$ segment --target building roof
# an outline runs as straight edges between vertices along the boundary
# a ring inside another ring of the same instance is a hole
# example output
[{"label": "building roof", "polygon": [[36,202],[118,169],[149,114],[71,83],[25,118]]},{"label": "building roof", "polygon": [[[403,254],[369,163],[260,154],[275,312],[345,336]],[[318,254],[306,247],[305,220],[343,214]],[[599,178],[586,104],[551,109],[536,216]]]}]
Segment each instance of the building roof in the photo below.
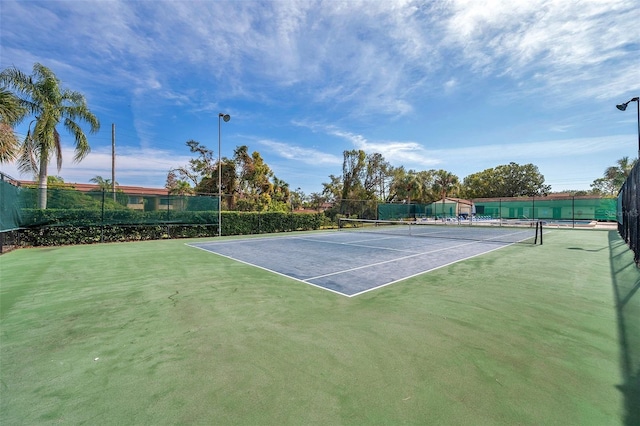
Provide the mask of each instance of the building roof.
[{"label": "building roof", "polygon": [[[150,195],[161,196],[168,195],[169,191],[165,188],[152,188],[136,186],[116,185],[117,190],[128,194],[143,195]],[[78,183],[65,183],[60,185],[61,188],[75,189],[81,192],[100,191],[100,187],[96,184]],[[21,186],[36,186],[39,184],[34,181],[24,181],[18,181]]]},{"label": "building roof", "polygon": [[471,200],[458,198],[450,197],[446,197],[443,199],[439,199],[433,203],[438,203],[438,202],[442,203],[444,199],[444,203],[445,202],[452,202],[460,204],[473,205],[473,201]]}]

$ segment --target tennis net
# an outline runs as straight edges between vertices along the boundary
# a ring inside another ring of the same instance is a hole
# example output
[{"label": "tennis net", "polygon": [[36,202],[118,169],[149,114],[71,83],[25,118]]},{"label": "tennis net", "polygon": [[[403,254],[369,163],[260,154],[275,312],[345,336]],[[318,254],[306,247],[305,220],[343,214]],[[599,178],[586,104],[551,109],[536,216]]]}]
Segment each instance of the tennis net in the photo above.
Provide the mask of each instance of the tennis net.
[{"label": "tennis net", "polygon": [[522,221],[509,223],[491,224],[477,224],[466,221],[457,222],[415,221],[371,220],[339,218],[339,229],[343,231],[375,233],[402,236],[410,236],[434,238],[459,239],[477,241],[483,241],[513,244],[517,243],[528,244],[542,244],[542,221]]}]

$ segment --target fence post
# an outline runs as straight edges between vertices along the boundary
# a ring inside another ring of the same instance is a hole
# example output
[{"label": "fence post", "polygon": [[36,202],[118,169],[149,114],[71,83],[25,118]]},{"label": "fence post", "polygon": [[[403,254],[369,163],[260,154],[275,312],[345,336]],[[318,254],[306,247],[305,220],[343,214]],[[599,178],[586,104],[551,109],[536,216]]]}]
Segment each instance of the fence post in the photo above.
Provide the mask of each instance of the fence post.
[{"label": "fence post", "polygon": [[101,213],[101,243],[105,242],[104,241],[104,220],[105,200],[105,190],[103,187],[102,194]]}]

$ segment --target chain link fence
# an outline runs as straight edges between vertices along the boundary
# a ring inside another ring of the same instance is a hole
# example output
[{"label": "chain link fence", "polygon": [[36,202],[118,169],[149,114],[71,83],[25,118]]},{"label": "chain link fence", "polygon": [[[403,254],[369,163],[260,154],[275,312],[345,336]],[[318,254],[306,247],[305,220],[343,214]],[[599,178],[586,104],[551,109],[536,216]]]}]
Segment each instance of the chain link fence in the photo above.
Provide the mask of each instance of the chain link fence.
[{"label": "chain link fence", "polygon": [[640,267],[640,161],[634,167],[620,190],[617,201],[617,212],[618,230],[620,235],[634,253],[634,258],[636,265]]},{"label": "chain link fence", "polygon": [[[155,234],[172,235],[171,227],[199,227],[217,230],[222,214],[219,207],[225,212],[266,212],[269,204],[259,200],[248,201],[235,196],[211,194],[174,195],[163,189],[132,191],[77,190],[68,186],[47,188],[47,209],[38,208],[39,189],[32,186],[21,186],[18,181],[0,173],[0,249],[19,244],[19,230],[52,227],[125,227],[156,226]],[[638,172],[636,168],[617,199],[590,196],[493,198],[467,200],[451,198],[430,203],[380,203],[376,200],[338,199],[313,211],[323,213],[322,227],[335,226],[340,218],[392,220],[416,220],[420,219],[485,221],[518,220],[542,220],[553,224],[575,226],[601,221],[619,222],[620,234],[637,252],[638,242]],[[293,213],[292,205],[280,202],[277,207],[284,213]],[[260,222],[258,232],[268,228],[258,219],[251,219]],[[182,230],[176,234],[184,234]]]}]

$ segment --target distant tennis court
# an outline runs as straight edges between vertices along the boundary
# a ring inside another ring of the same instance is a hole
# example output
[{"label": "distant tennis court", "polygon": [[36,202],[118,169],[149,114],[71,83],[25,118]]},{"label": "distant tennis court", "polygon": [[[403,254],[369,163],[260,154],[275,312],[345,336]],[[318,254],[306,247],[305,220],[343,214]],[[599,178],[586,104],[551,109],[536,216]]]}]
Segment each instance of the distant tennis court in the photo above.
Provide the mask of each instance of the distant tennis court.
[{"label": "distant tennis court", "polygon": [[346,231],[331,231],[285,237],[271,237],[216,241],[191,244],[191,246],[292,278],[296,280],[340,294],[351,297],[466,259],[520,242],[537,243],[537,228],[473,227],[450,225],[435,226],[411,225],[386,221],[350,221]]}]

